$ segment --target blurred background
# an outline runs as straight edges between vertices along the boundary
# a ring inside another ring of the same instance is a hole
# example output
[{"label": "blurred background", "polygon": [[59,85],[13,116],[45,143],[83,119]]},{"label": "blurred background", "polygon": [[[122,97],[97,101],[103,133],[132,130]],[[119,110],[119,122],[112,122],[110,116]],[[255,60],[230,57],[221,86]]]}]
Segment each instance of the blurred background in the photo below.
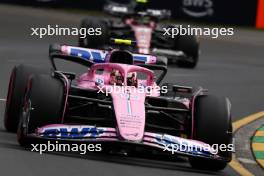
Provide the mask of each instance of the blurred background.
[{"label": "blurred background", "polygon": [[[243,1],[227,0],[167,0],[163,1],[159,0],[151,0],[149,4],[149,8],[167,9],[172,10],[172,18],[179,20],[185,20],[206,23],[222,24],[226,24],[238,26],[242,25],[260,28],[264,28],[264,0],[245,0]],[[0,0],[0,2],[21,4],[22,5],[32,5],[41,7],[41,6],[61,8],[78,9],[97,11],[101,11],[104,0]],[[112,0],[121,3],[125,3],[129,2],[129,0]]]}]

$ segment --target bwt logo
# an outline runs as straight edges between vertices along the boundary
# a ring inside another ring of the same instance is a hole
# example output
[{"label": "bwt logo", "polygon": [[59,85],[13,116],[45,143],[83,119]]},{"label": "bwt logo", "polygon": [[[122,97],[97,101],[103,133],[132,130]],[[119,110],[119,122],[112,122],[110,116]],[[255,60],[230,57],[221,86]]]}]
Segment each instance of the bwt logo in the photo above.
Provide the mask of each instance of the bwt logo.
[{"label": "bwt logo", "polygon": [[209,16],[213,15],[214,11],[213,9],[213,5],[214,5],[212,0],[183,0],[182,3],[183,6],[182,9],[184,13],[190,16],[198,18],[201,17]]},{"label": "bwt logo", "polygon": [[91,51],[87,49],[87,50],[76,48],[71,48],[71,49],[69,54],[73,56],[81,57],[86,59],[89,60],[93,61],[97,63],[101,63],[105,62],[105,60],[106,54],[102,52],[98,51],[92,51],[91,49]]},{"label": "bwt logo", "polygon": [[104,133],[104,131],[103,129],[99,129],[95,127],[91,127],[89,128],[70,128],[72,129],[66,128],[57,128],[45,129],[43,133],[43,136],[46,137],[53,137],[70,138],[76,138],[91,137],[95,137],[99,136],[99,135]]}]

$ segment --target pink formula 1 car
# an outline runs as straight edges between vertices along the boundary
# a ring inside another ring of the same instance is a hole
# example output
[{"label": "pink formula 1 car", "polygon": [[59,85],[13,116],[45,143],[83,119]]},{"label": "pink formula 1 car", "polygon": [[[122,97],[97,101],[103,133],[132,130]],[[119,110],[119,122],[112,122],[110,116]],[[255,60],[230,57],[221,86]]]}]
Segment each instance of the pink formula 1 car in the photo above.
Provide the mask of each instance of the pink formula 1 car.
[{"label": "pink formula 1 car", "polygon": [[[124,50],[117,50],[105,51],[68,46],[52,45],[49,50],[53,68],[51,73],[32,67],[21,65],[14,68],[11,75],[5,113],[5,126],[8,131],[17,131],[18,141],[23,147],[38,140],[60,141],[67,142],[77,141],[83,143],[100,143],[105,144],[102,149],[108,151],[120,150],[125,152],[159,154],[170,157],[187,156],[191,164],[194,168],[217,170],[222,170],[231,159],[232,147],[232,131],[229,99],[206,94],[206,90],[200,88],[196,90],[190,87],[176,85],[169,83],[160,84],[167,71],[165,66],[157,64],[159,59],[154,56],[146,55],[136,55]],[[82,64],[88,67],[88,71],[77,77],[72,73],[63,72],[56,69],[54,59],[61,59],[68,60]],[[220,150],[214,146],[222,146]]]}]

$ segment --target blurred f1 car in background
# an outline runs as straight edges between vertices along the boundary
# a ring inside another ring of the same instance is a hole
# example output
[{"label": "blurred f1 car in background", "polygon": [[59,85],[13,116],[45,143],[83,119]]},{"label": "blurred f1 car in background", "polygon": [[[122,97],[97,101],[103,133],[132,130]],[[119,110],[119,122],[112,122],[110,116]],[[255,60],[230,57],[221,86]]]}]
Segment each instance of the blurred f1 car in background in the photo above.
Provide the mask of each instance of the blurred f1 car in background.
[{"label": "blurred f1 car in background", "polygon": [[128,38],[137,42],[137,47],[129,48],[130,51],[142,54],[146,54],[161,55],[166,57],[169,59],[169,63],[177,63],[180,67],[193,68],[197,65],[199,57],[199,43],[196,36],[190,35],[177,35],[174,39],[170,36],[164,35],[164,28],[174,28],[177,26],[170,24],[159,24],[159,21],[165,19],[169,19],[172,13],[168,10],[147,9],[147,0],[134,0],[124,3],[120,3],[120,1],[107,0],[104,9],[105,12],[117,18],[99,18],[91,17],[83,19],[80,26],[82,28],[101,28],[102,35],[89,35],[85,38],[79,37],[79,47],[95,48],[99,48],[103,46],[108,47],[108,42],[110,37],[119,38]]},{"label": "blurred f1 car in background", "polygon": [[[51,71],[42,70],[34,67],[23,65],[16,66],[13,70],[10,78],[5,115],[5,126],[8,131],[17,131],[18,141],[23,147],[40,140],[89,143],[103,143],[103,151],[113,152],[140,153],[169,156],[173,158],[179,155],[188,157],[192,166],[199,169],[222,170],[231,159],[231,151],[216,151],[211,145],[232,145],[231,105],[227,98],[207,94],[207,90],[200,88],[196,89],[186,86],[175,85],[171,83],[161,83],[167,71],[166,66],[158,64],[156,56],[135,54],[123,49],[102,50],[61,45],[50,45],[50,58],[52,65]],[[74,73],[58,71],[54,60],[66,60],[87,66],[88,71],[77,77]],[[114,39],[114,43],[127,44],[132,42]],[[108,91],[113,89],[118,87],[120,91]],[[180,147],[185,145],[185,149]]]}]

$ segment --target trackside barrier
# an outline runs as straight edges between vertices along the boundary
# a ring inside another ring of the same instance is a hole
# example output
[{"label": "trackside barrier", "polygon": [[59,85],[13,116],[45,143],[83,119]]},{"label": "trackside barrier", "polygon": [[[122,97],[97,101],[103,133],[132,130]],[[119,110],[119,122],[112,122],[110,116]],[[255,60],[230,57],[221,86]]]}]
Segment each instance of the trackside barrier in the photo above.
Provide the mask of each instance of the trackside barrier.
[{"label": "trackside barrier", "polygon": [[258,0],[258,4],[256,18],[256,28],[262,29],[260,28],[264,29],[264,0]]}]

